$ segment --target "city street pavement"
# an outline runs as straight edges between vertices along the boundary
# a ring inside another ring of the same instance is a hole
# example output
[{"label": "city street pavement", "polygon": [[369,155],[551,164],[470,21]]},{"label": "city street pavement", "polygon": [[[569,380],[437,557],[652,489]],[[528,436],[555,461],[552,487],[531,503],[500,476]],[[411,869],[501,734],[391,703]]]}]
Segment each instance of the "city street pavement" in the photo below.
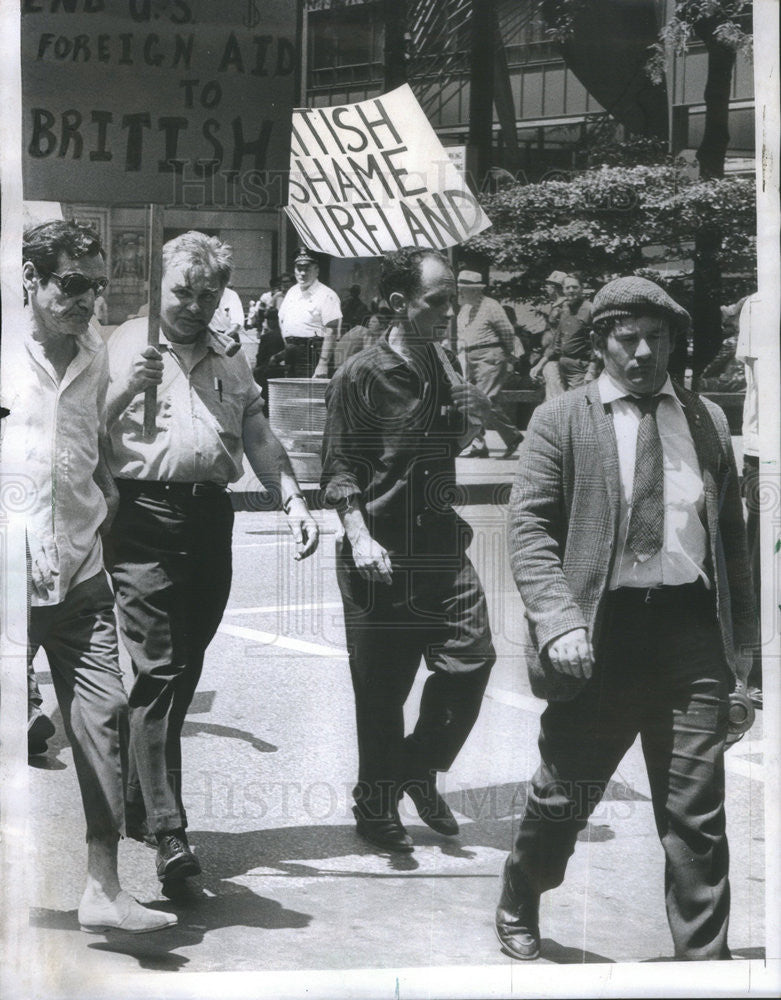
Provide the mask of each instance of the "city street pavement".
[{"label": "city street pavement", "polygon": [[[83,822],[71,751],[65,739],[45,659],[37,660],[45,705],[58,729],[47,754],[30,762],[30,835],[38,880],[31,885],[31,969],[38,977],[34,997],[87,997],[184,996],[186,977],[151,979],[146,973],[267,972],[270,978],[255,977],[255,995],[304,996],[312,970],[347,970],[311,995],[375,995],[359,970],[375,969],[414,978],[416,970],[435,969],[421,993],[395,986],[395,996],[520,995],[548,968],[548,994],[555,993],[553,966],[627,962],[654,963],[673,954],[664,912],[663,856],[654,827],[647,781],[637,744],[623,761],[579,843],[563,886],[542,897],[542,958],[522,966],[501,955],[492,929],[500,872],[536,761],[537,719],[544,704],[530,695],[520,644],[522,608],[506,562],[505,506],[482,503],[462,508],[476,532],[470,554],[485,584],[498,656],[476,728],[450,773],[440,776],[440,787],[461,823],[461,836],[445,839],[425,827],[406,798],[401,811],[416,844],[410,856],[380,855],[355,835],[349,792],[357,769],[353,706],[333,552],[338,520],[332,512],[316,512],[323,534],[318,554],[303,564],[293,562],[291,541],[282,514],[241,511],[235,516],[233,593],[221,629],[209,649],[202,680],[184,730],[184,796],[188,807],[191,843],[201,859],[203,876],[190,880],[193,899],[170,901],[161,896],[152,849],[130,840],[120,843],[120,872],[124,886],[142,902],[179,913],[179,926],[153,935],[87,935],[79,930],[76,912],[85,872]],[[727,795],[733,895],[730,943],[736,959],[764,957],[764,743],[761,711],[753,731],[727,754]],[[509,482],[515,462],[460,460],[461,480]],[[409,703],[416,708],[426,670],[422,669]],[[394,996],[391,975],[383,979],[378,995]],[[270,973],[301,969],[290,981],[271,978]],[[653,968],[635,965],[638,984]],[[737,975],[734,961],[723,975]]]}]

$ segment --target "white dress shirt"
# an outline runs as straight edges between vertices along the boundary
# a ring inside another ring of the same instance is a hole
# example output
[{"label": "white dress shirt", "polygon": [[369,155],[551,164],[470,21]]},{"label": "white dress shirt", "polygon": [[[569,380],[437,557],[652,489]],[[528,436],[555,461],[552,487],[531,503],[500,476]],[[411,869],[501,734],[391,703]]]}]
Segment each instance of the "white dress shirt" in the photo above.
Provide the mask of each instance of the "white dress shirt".
[{"label": "white dress shirt", "polygon": [[702,518],[704,511],[704,490],[701,470],[683,407],[675,394],[669,376],[657,394],[662,397],[658,405],[656,416],[663,453],[664,481],[664,543],[661,551],[641,562],[625,542],[631,513],[636,449],[640,412],[630,400],[630,394],[603,371],[598,380],[601,402],[611,406],[617,445],[621,487],[617,550],[610,581],[609,588],[673,586],[695,582],[699,577],[710,587],[705,565],[708,550],[707,533]]},{"label": "white dress shirt", "polygon": [[103,570],[102,548],[99,530],[107,511],[105,499],[93,476],[99,460],[99,436],[105,424],[105,401],[109,378],[105,345],[91,327],[75,339],[76,353],[60,381],[40,344],[32,337],[32,329],[4,331],[4,340],[10,341],[2,359],[10,374],[6,405],[11,409],[3,442],[4,472],[10,484],[19,485],[18,509],[24,510],[28,546],[33,557],[41,550],[48,552],[54,575],[54,586],[45,599],[31,593],[32,607],[60,604],[74,587]]}]

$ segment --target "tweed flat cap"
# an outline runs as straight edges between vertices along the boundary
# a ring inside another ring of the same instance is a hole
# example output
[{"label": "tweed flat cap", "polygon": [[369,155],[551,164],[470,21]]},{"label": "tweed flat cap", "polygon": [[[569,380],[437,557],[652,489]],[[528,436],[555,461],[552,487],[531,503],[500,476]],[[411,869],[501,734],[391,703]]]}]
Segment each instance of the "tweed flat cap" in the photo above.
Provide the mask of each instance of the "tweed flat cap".
[{"label": "tweed flat cap", "polygon": [[545,283],[553,283],[562,285],[568,276],[565,272],[555,270],[545,279]]},{"label": "tweed flat cap", "polygon": [[595,296],[593,302],[592,322],[596,323],[607,318],[623,316],[633,316],[645,314],[665,316],[673,328],[682,331],[687,330],[691,324],[690,314],[674,301],[667,292],[654,282],[639,276],[629,276],[615,279],[606,284]]},{"label": "tweed flat cap", "polygon": [[461,270],[457,277],[457,284],[465,286],[477,287],[486,285],[480,273],[472,270]]}]

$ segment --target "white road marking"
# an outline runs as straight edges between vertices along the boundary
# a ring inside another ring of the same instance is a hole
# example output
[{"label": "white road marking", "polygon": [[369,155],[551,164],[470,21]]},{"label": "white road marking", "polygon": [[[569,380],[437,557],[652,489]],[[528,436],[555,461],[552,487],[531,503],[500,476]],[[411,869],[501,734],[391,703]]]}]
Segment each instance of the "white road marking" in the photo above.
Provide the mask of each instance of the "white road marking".
[{"label": "white road marking", "polygon": [[343,659],[347,657],[347,651],[340,648],[314,643],[279,635],[275,633],[226,624],[221,624],[218,630],[222,633],[245,639],[265,645],[288,649],[311,655]]},{"label": "white road marking", "polygon": [[546,703],[542,700],[535,697],[501,689],[489,687],[486,691],[485,697],[503,704],[526,711],[536,716],[540,716],[545,707]]},{"label": "white road marking", "polygon": [[[267,645],[288,649],[310,655],[342,659],[348,655],[345,649],[287,637],[264,631],[226,624],[220,624],[219,632]],[[737,776],[762,782],[766,781],[764,765],[745,759],[747,750],[750,754],[761,752],[761,741],[746,745],[741,755],[736,755],[735,748],[725,756],[725,767],[728,772]],[[497,688],[488,687],[485,698],[529,713],[539,717],[544,709],[545,702],[532,696]],[[273,606],[249,609],[231,609],[234,614],[269,611],[285,610],[289,607],[307,608],[326,607],[340,607],[339,602],[319,604],[286,606]]]},{"label": "white road marking", "polygon": [[234,543],[232,547],[234,550],[255,547],[264,547],[277,546],[279,543],[279,539],[275,539],[271,540],[243,543]]},{"label": "white road marking", "polygon": [[224,614],[238,615],[251,614],[276,613],[288,611],[307,610],[322,608],[325,609],[333,609],[342,608],[342,602],[314,602],[310,603],[300,603],[281,605],[249,607],[250,608],[230,608],[225,610]]}]

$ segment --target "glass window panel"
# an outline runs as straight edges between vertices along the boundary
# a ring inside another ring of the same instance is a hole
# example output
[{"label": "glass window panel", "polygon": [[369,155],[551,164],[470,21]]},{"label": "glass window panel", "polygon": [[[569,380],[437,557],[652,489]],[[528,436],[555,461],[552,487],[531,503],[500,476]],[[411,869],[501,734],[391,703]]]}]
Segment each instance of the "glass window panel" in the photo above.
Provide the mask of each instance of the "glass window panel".
[{"label": "glass window panel", "polygon": [[573,73],[568,71],[566,82],[566,101],[564,113],[569,114],[575,114],[584,113],[587,108],[587,93],[586,89]]},{"label": "glass window panel", "polygon": [[534,68],[525,70],[523,76],[523,98],[522,117],[529,118],[541,117],[543,113],[543,69]]},{"label": "glass window panel", "polygon": [[544,72],[543,111],[544,115],[559,115],[564,113],[564,93],[565,71],[563,67],[546,67]]},{"label": "glass window panel", "polygon": [[684,94],[683,103],[700,103],[703,99],[703,94],[707,77],[707,53],[703,50],[690,49],[684,58],[685,68]]}]

